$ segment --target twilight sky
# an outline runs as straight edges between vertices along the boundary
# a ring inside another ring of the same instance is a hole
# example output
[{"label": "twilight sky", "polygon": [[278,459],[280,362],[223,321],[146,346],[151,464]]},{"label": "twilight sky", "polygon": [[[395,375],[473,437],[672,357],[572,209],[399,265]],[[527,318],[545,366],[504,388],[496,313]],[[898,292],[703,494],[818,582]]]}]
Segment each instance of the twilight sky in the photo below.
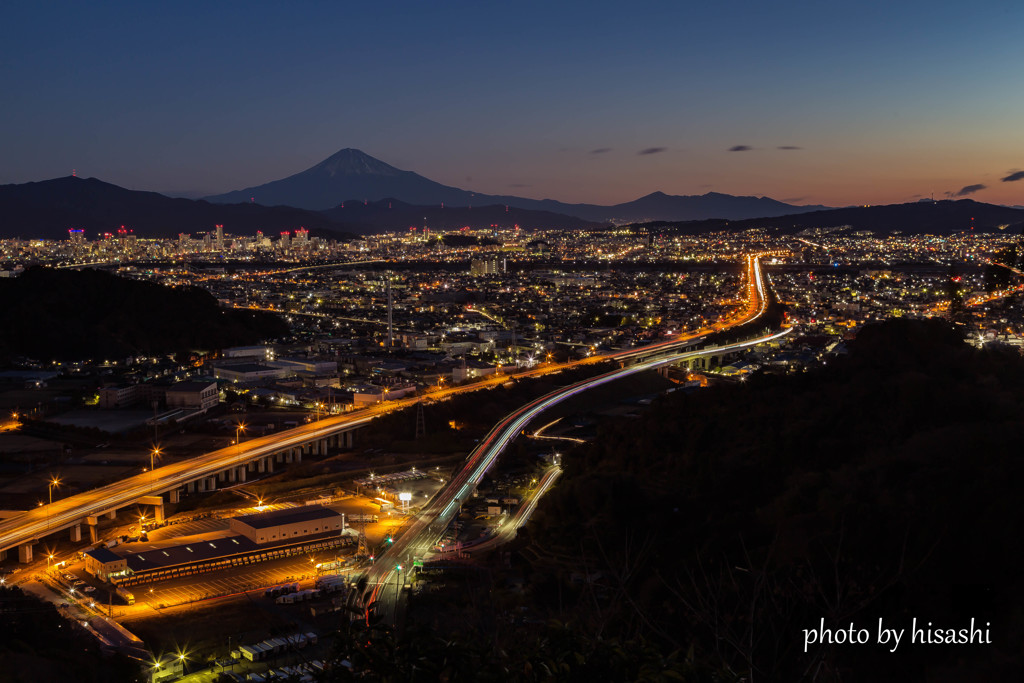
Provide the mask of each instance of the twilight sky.
[{"label": "twilight sky", "polygon": [[355,147],[391,164],[451,185],[482,192],[605,204],[626,201],[650,192],[760,194],[795,203],[889,203],[962,194],[982,201],[1024,205],[1024,179],[1004,181],[1024,166],[1024,3],[1014,1],[704,2],[440,2],[381,0],[375,2],[5,3],[0,17],[0,183],[26,182],[79,173],[135,189],[202,195],[256,185],[304,170],[343,147]]}]

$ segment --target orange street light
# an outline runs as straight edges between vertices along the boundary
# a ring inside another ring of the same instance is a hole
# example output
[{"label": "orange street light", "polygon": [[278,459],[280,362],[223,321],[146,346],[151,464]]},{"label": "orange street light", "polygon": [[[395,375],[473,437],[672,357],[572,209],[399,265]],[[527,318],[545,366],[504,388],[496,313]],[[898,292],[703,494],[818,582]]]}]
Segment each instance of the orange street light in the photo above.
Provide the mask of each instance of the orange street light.
[{"label": "orange street light", "polygon": [[151,494],[155,486],[154,459],[161,457],[161,449],[159,445],[154,445],[149,454],[150,458],[151,490]]},{"label": "orange street light", "polygon": [[241,433],[244,433],[246,427],[245,423],[239,423],[236,427],[236,437],[235,442],[238,447],[237,451],[239,454],[241,450],[240,446],[241,442],[240,437]]},{"label": "orange street light", "polygon": [[50,524],[50,508],[52,505],[52,493],[54,488],[60,486],[61,482],[57,476],[53,476],[48,483],[48,498],[49,502],[47,506],[47,530],[49,530]]}]

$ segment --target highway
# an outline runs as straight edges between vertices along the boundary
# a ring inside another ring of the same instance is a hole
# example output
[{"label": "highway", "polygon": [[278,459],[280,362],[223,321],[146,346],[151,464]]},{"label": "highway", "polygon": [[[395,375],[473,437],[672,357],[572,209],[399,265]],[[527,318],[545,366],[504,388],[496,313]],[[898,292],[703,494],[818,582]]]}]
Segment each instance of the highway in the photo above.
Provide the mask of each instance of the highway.
[{"label": "highway", "polygon": [[[513,411],[494,427],[470,454],[465,465],[406,528],[403,534],[376,560],[367,573],[367,594],[364,598],[368,619],[371,611],[394,624],[400,595],[401,572],[411,570],[412,561],[431,552],[438,538],[470,497],[483,477],[508,445],[521,434],[530,422],[550,407],[580,393],[615,380],[693,357],[724,354],[744,349],[782,337],[791,331],[787,329],[778,332],[768,333],[751,340],[697,351],[670,353],[637,362],[551,392]],[[756,256],[748,258],[748,289],[749,303],[746,315],[737,318],[730,326],[756,319],[766,310],[767,302],[763,277]],[[618,358],[637,358],[654,350],[669,349],[680,342],[678,337],[671,342],[664,342],[623,354]]]},{"label": "highway", "polygon": [[[97,516],[135,503],[142,496],[155,495],[262,457],[362,425],[385,413],[407,407],[423,400],[438,400],[460,393],[496,386],[510,380],[508,375],[496,375],[471,385],[432,390],[421,395],[390,401],[348,414],[329,417],[315,422],[218,450],[182,462],[165,465],[102,487],[66,497],[0,521],[0,550],[9,550],[23,544],[36,541],[79,522],[90,516]],[[760,316],[768,305],[758,255],[749,255],[747,259],[746,277],[748,306],[731,320],[690,334],[681,334],[635,349],[590,357],[564,364],[544,363],[525,371],[516,373],[513,377],[534,377],[576,366],[608,361],[637,361],[635,365],[594,378],[538,399],[504,421],[481,443],[497,443],[497,430],[508,424],[525,425],[535,414],[575,393],[631,373],[647,370],[685,357],[674,355],[651,361],[642,359],[653,354],[669,353],[675,348],[700,343],[703,333],[744,323]],[[448,487],[453,499],[460,496],[462,501],[496,456],[482,456],[479,447],[470,457],[460,488]],[[456,504],[453,500],[442,511],[449,519]],[[481,463],[486,465],[482,470],[475,465]]]},{"label": "highway", "polygon": [[504,521],[492,535],[481,541],[464,545],[460,550],[464,552],[478,552],[491,550],[514,539],[519,528],[527,522],[535,509],[539,501],[553,485],[562,473],[562,468],[556,465],[548,469],[538,482],[529,499],[523,503],[514,515]]},{"label": "highway", "polygon": [[507,446],[518,437],[532,420],[552,406],[580,393],[615,380],[693,357],[722,354],[737,351],[780,338],[789,333],[790,328],[779,332],[763,335],[751,340],[703,350],[671,354],[620,368],[552,392],[525,405],[507,416],[495,426],[470,454],[465,465],[420,513],[388,550],[381,555],[367,573],[367,581],[372,591],[365,604],[381,603],[378,609],[393,617],[397,590],[386,590],[392,586],[397,587],[399,579],[394,573],[405,571],[415,558],[421,558],[431,551],[437,539],[458,512],[462,503],[468,500],[481,480]]}]

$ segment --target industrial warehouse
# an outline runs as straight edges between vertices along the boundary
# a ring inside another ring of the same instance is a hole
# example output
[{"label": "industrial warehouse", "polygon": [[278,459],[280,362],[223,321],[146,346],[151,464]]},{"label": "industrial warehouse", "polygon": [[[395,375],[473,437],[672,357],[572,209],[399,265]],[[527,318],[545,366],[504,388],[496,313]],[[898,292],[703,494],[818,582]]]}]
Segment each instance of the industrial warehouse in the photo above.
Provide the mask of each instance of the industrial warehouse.
[{"label": "industrial warehouse", "polygon": [[321,505],[301,508],[290,508],[242,516],[229,521],[230,529],[235,535],[151,549],[143,552],[117,551],[104,547],[85,552],[85,570],[98,578],[122,586],[130,586],[324,550],[354,544],[354,537],[345,535],[344,520],[341,514]]}]

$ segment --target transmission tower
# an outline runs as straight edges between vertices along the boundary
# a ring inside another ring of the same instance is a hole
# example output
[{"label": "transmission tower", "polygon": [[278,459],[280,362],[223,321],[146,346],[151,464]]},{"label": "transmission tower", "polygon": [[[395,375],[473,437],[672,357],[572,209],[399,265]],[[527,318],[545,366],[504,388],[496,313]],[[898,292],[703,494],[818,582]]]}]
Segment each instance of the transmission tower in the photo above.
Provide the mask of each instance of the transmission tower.
[{"label": "transmission tower", "polygon": [[425,420],[423,404],[418,402],[417,406],[415,428],[415,439],[418,440],[424,436],[425,436]]},{"label": "transmission tower", "polygon": [[365,557],[369,556],[366,539],[365,530],[365,524],[361,524],[359,529],[357,547],[355,555],[358,557]]}]

